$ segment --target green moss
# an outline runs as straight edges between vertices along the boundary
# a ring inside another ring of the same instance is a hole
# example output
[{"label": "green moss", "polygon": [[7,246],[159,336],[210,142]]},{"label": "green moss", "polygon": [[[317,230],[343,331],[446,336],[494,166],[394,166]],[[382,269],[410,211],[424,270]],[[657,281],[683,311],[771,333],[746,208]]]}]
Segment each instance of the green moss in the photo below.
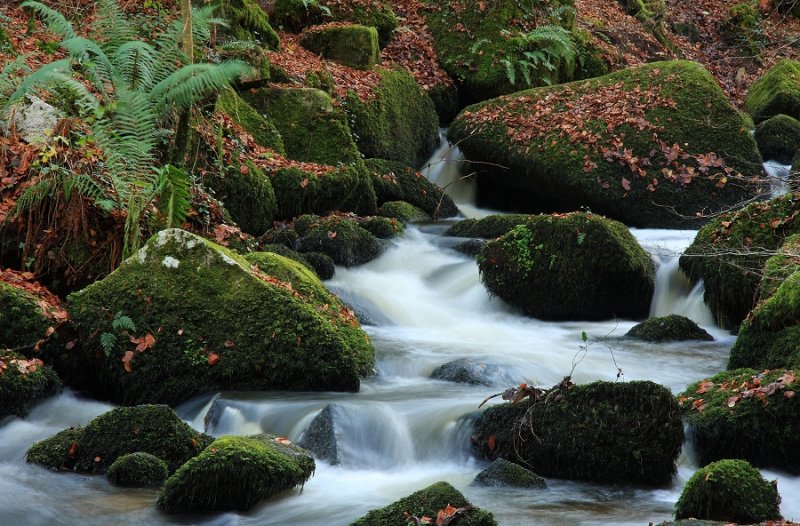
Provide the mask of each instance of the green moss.
[{"label": "green moss", "polygon": [[650,257],[639,245],[624,224],[592,214],[572,213],[564,215],[546,215],[532,216],[526,223],[516,227],[503,236],[484,245],[478,257],[478,263],[483,283],[489,291],[531,316],[543,319],[602,319],[614,317],[640,317],[648,312],[654,288],[654,267]]},{"label": "green moss", "polygon": [[71,449],[76,445],[83,433],[83,429],[79,427],[75,428],[68,428],[47,439],[34,443],[25,454],[27,462],[41,465],[49,469],[57,471],[66,470],[71,470],[74,465],[74,455],[70,454]]},{"label": "green moss", "polygon": [[274,437],[261,436],[251,437],[226,436],[216,440],[198,456],[186,463],[166,481],[157,501],[157,508],[170,513],[208,511],[247,510],[260,501],[304,483],[314,472],[314,460],[306,453],[287,454],[286,448],[279,449]]},{"label": "green moss", "polygon": [[313,270],[303,264],[278,254],[269,252],[256,252],[246,256],[247,261],[257,264],[260,270],[273,277],[291,284],[293,289],[305,296],[322,305],[328,305],[335,310],[345,308],[338,298],[327,290]]},{"label": "green moss", "polygon": [[272,73],[274,69],[267,54],[262,46],[255,44],[251,45],[232,45],[215,47],[214,51],[206,55],[205,59],[214,62],[220,62],[234,60],[238,60],[247,63],[251,68],[250,72],[245,73],[238,78],[235,82],[236,89],[243,90],[253,89],[262,87],[272,80]]},{"label": "green moss", "polygon": [[789,193],[769,201],[753,203],[737,211],[721,214],[702,228],[680,259],[680,266],[693,281],[703,280],[705,288],[704,298],[720,326],[727,329],[736,328],[755,305],[762,269],[769,255],[778,249],[789,235],[800,232],[800,194]]},{"label": "green moss", "polygon": [[432,183],[419,172],[408,166],[397,162],[381,159],[366,159],[364,163],[371,179],[379,205],[389,201],[404,201],[419,208],[434,218],[447,218],[456,216],[460,213],[452,199],[439,187]]},{"label": "green moss", "polygon": [[753,118],[758,123],[775,115],[784,114],[800,120],[800,62],[786,59],[778,62],[751,85],[744,102],[744,108]]},{"label": "green moss", "polygon": [[[358,390],[361,375],[371,371],[375,352],[355,318],[345,312],[325,311],[322,305],[275,280],[270,282],[251,272],[249,263],[236,254],[188,232],[172,229],[155,235],[143,249],[104,280],[70,296],[68,301],[81,344],[59,356],[62,368],[72,376],[73,381],[100,396],[125,404],[157,401],[174,404],[200,393],[216,389]],[[99,353],[101,335],[116,332],[111,323],[117,312],[131,318],[137,328],[128,334],[141,338],[151,333],[156,341],[144,352],[134,352],[128,336],[120,334],[114,348]],[[127,371],[122,360],[128,350],[133,352]]]},{"label": "green moss", "polygon": [[627,13],[642,19],[653,19],[664,15],[666,10],[665,4],[664,0],[622,0],[621,2],[626,8]]},{"label": "green moss", "polygon": [[800,403],[794,395],[784,394],[796,391],[800,385],[795,379],[793,371],[775,370],[761,372],[751,369],[739,369],[720,373],[712,377],[692,384],[678,397],[689,430],[688,435],[693,443],[701,465],[725,458],[742,458],[758,466],[787,470],[794,473],[800,472],[800,461],[796,453],[800,445]]},{"label": "green moss", "polygon": [[168,473],[167,463],[152,454],[141,452],[135,452],[118,457],[108,468],[107,477],[111,484],[119,486],[141,487],[152,486],[159,486],[167,479]]},{"label": "green moss", "polygon": [[401,222],[427,221],[432,218],[422,210],[404,201],[388,201],[379,206],[378,214],[386,218],[396,219]]},{"label": "green moss", "polygon": [[[404,515],[405,511],[412,516],[423,517],[423,516],[436,517],[439,510],[443,509],[449,505],[458,508],[470,505],[463,495],[447,482],[438,482],[395,502],[383,508],[371,511],[363,517],[352,523],[351,526],[404,526],[408,523]],[[497,524],[491,513],[476,507],[457,521],[458,526],[493,526]]]},{"label": "green moss", "polygon": [[57,393],[61,390],[61,382],[53,369],[37,359],[29,360],[24,356],[15,352],[0,349],[0,420],[9,415],[25,417],[33,406],[45,398]]},{"label": "green moss", "polygon": [[700,327],[692,320],[683,316],[673,314],[663,317],[657,317],[651,318],[631,328],[625,335],[646,341],[663,342],[661,341],[713,340],[713,337],[706,331]]},{"label": "green moss", "polygon": [[676,505],[676,519],[693,517],[702,519],[723,520],[739,523],[756,523],[766,520],[781,519],[777,489],[762,477],[758,470],[741,460],[721,460],[698,470],[687,482]]},{"label": "green moss", "polygon": [[308,252],[304,254],[305,259],[312,265],[318,277],[322,280],[328,280],[334,277],[335,271],[335,264],[332,258],[326,254],[318,252]]},{"label": "green moss", "polygon": [[768,42],[761,25],[761,15],[757,2],[744,2],[732,6],[728,12],[728,17],[721,26],[720,32],[726,43],[739,49],[741,55],[758,55]]},{"label": "green moss", "polygon": [[286,155],[282,139],[277,129],[267,118],[260,114],[246,102],[232,89],[227,89],[220,94],[216,105],[215,110],[226,114],[246,131],[251,134],[257,144],[273,150],[281,155]]},{"label": "green moss", "polygon": [[576,49],[576,68],[574,74],[575,80],[587,79],[602,76],[609,73],[609,66],[603,57],[602,51],[594,44],[591,33],[587,31],[573,30],[571,36]]},{"label": "green moss", "polygon": [[592,481],[601,483],[646,484],[668,484],[675,472],[675,466],[683,441],[683,427],[677,402],[667,388],[648,381],[618,383],[600,382],[559,389],[532,406],[529,402],[499,404],[488,408],[475,423],[473,447],[480,456],[487,458],[504,458],[525,466],[543,476]]},{"label": "green moss", "polygon": [[231,217],[244,232],[257,236],[262,234],[272,227],[275,216],[278,210],[275,193],[269,177],[252,162],[248,161],[242,164],[236,162],[223,166],[218,166],[218,171],[209,171],[203,179],[204,185],[213,191],[216,198],[220,200]]},{"label": "green moss", "polygon": [[39,339],[44,338],[46,330],[51,323],[43,314],[35,296],[21,289],[0,281],[0,349],[5,348],[15,349],[25,347],[32,347]]},{"label": "green moss", "polygon": [[298,32],[305,27],[322,23],[325,15],[325,11],[321,7],[317,0],[276,0],[273,7],[272,15],[272,21],[277,25],[288,31]]},{"label": "green moss", "polygon": [[330,25],[314,26],[303,31],[300,40],[302,46],[312,52],[335,62],[357,69],[369,69],[380,62],[380,54],[377,30],[373,27],[351,24],[353,25]]},{"label": "green moss", "polygon": [[[402,221],[397,220],[392,217],[382,217],[372,216],[359,221],[359,225],[373,235],[380,239],[389,239],[397,236],[404,231],[405,225]],[[421,215],[425,216],[424,211]]]},{"label": "green moss", "polygon": [[474,480],[472,484],[482,486],[520,487],[524,488],[545,488],[546,484],[545,480],[531,471],[517,464],[515,464],[504,459],[496,459],[490,466],[479,473]]},{"label": "green moss", "polygon": [[320,4],[331,9],[332,22],[348,22],[377,28],[380,46],[384,47],[388,44],[395,28],[400,25],[400,19],[393,13],[391,2],[384,0],[372,0],[368,2],[350,1],[330,1],[322,0]]},{"label": "green moss", "polygon": [[380,83],[373,88],[376,96],[367,102],[362,102],[356,93],[351,91],[344,103],[360,151],[367,157],[382,158],[396,161],[412,166],[417,166],[424,162],[438,142],[438,119],[433,102],[408,71],[401,69],[388,69],[382,68],[377,70],[380,76]]},{"label": "green moss", "polygon": [[256,0],[223,0],[221,8],[222,14],[230,23],[229,30],[236,39],[249,41],[254,40],[273,49],[277,49],[279,45],[279,37],[269,23],[269,17],[261,8]]},{"label": "green moss", "polygon": [[323,91],[312,88],[262,88],[241,94],[244,99],[261,114],[265,115],[277,128],[283,140],[288,157],[297,160],[331,165],[352,164],[360,161],[361,156],[354,141],[344,111],[334,107],[331,97]]},{"label": "green moss", "polygon": [[[522,212],[544,212],[578,210],[584,207],[621,221],[630,226],[684,228],[699,225],[700,219],[686,219],[701,211],[707,213],[724,209],[753,197],[760,188],[747,177],[761,173],[761,159],[746,124],[708,72],[700,65],[685,60],[653,63],[578,82],[523,91],[466,108],[449,128],[448,137],[458,144],[469,160],[477,161],[479,196],[484,204]],[[611,114],[603,116],[597,101],[609,104],[608,108],[629,107],[632,112],[640,112],[638,124],[620,122]],[[705,126],[706,121],[715,123],[714,127]]]},{"label": "green moss", "polygon": [[517,226],[527,223],[533,216],[525,214],[497,214],[478,219],[466,219],[458,222],[448,229],[444,235],[456,237],[494,239],[507,233]]},{"label": "green moss", "polygon": [[[362,227],[354,220],[338,216],[331,216],[326,218],[310,218],[311,223],[307,229],[301,233],[297,248],[299,252],[320,252],[331,257],[335,263],[348,267],[365,263],[377,257],[382,250],[381,242],[373,235]],[[302,230],[298,228],[298,234]]]},{"label": "green moss", "polygon": [[783,164],[792,164],[793,157],[800,147],[800,121],[792,117],[780,114],[763,121],[755,128],[755,136],[762,158],[766,160],[775,160]]},{"label": "green moss", "polygon": [[342,166],[322,174],[314,174],[298,168],[282,168],[270,174],[278,205],[277,219],[290,219],[303,214],[327,214],[334,211],[353,212],[363,215],[374,214],[377,210],[375,194],[371,180],[362,164],[352,166]]}]

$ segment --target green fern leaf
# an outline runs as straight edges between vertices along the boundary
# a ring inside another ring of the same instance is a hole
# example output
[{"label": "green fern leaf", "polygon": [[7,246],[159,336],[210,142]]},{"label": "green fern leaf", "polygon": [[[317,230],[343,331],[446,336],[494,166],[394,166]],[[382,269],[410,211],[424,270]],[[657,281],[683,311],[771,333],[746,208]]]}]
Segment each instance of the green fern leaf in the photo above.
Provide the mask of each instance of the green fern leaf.
[{"label": "green fern leaf", "polygon": [[62,14],[55,10],[40,2],[32,0],[27,0],[21,4],[21,7],[30,9],[41,18],[50,31],[55,33],[65,39],[72,38],[77,36],[72,25]]}]

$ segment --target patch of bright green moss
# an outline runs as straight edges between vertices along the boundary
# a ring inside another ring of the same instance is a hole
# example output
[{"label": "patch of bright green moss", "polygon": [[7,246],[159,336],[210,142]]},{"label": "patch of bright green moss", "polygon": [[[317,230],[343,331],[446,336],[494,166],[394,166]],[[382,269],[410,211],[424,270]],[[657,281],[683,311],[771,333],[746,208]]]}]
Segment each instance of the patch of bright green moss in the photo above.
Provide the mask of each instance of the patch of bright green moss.
[{"label": "patch of bright green moss", "polygon": [[357,69],[369,69],[380,62],[380,54],[377,29],[371,27],[354,24],[352,25],[331,25],[315,26],[304,30],[299,41],[302,46],[312,52],[335,62]]},{"label": "patch of bright green moss", "polygon": [[751,85],[744,102],[744,108],[753,118],[756,124],[770,117],[781,114],[787,115],[800,120],[800,62],[788,59],[778,62]]},{"label": "patch of bright green moss", "polygon": [[42,314],[42,310],[38,303],[36,297],[21,289],[0,281],[0,349],[5,348],[14,349],[24,347],[32,347],[39,339],[44,338],[46,330],[52,323]]},{"label": "patch of bright green moss", "polygon": [[472,238],[493,239],[501,236],[507,233],[517,226],[527,223],[533,216],[525,214],[494,214],[483,218],[477,219],[472,218],[459,221],[447,230],[444,235],[448,236]]},{"label": "patch of bright green moss", "polygon": [[10,415],[25,417],[33,406],[42,400],[59,392],[62,386],[60,380],[53,369],[39,360],[29,360],[24,356],[15,352],[0,349],[0,420]]},{"label": "patch of bright green moss", "polygon": [[379,207],[378,214],[387,218],[395,219],[401,222],[410,222],[431,220],[430,216],[420,209],[404,201],[387,201]]},{"label": "patch of bright green moss", "polygon": [[378,33],[380,46],[384,47],[388,44],[395,28],[400,25],[400,19],[393,13],[391,2],[384,0],[372,0],[368,2],[350,1],[343,1],[329,2],[325,0],[320,0],[322,5],[330,8],[332,21],[337,22],[346,22],[368,26],[375,27]]},{"label": "patch of bright green moss", "polygon": [[137,487],[160,486],[166,479],[168,475],[168,468],[167,463],[152,454],[141,452],[135,452],[118,457],[109,468],[106,475],[111,484],[119,486]]},{"label": "patch of bright green moss", "polygon": [[246,102],[232,89],[227,89],[220,94],[215,109],[228,115],[237,124],[250,133],[257,144],[273,150],[281,155],[286,155],[282,139],[277,129],[267,118],[260,114]]},{"label": "patch of bright green moss", "polygon": [[269,17],[261,8],[256,0],[223,0],[221,8],[222,15],[230,22],[230,30],[235,39],[248,41],[255,40],[273,49],[277,49],[279,45],[279,37],[269,23]]},{"label": "patch of bright green moss", "polygon": [[775,160],[783,164],[790,164],[800,145],[800,121],[792,117],[780,114],[763,121],[755,128],[755,138],[763,159],[768,160]]}]

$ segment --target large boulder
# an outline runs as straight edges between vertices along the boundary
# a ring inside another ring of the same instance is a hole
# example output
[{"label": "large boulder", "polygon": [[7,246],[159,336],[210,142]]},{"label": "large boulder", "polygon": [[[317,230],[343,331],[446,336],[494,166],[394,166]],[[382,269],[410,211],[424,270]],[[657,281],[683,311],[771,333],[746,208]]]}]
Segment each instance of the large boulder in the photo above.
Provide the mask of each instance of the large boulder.
[{"label": "large boulder", "polygon": [[418,171],[402,163],[383,159],[366,159],[365,164],[374,188],[378,205],[382,205],[387,202],[404,201],[418,207],[432,217],[439,219],[457,216],[460,212],[451,197],[445,193],[443,189],[431,182]]},{"label": "large boulder", "polygon": [[763,160],[774,160],[784,164],[791,164],[795,154],[800,147],[800,121],[787,115],[780,114],[763,121],[756,126],[755,137]]},{"label": "large boulder", "polygon": [[275,0],[272,12],[272,16],[274,21],[288,30],[297,32],[308,26],[319,24],[324,21],[353,23],[376,28],[379,42],[381,47],[385,46],[389,41],[395,28],[399,25],[400,21],[394,13],[390,2],[383,0],[373,0],[366,2],[347,0]]},{"label": "large boulder", "polygon": [[516,227],[503,236],[486,244],[479,253],[478,263],[483,283],[489,291],[529,315],[543,319],[605,319],[615,317],[642,317],[648,312],[654,289],[655,270],[651,258],[641,247],[625,226],[618,222],[594,214],[572,213],[563,215],[541,215],[531,217],[526,223]]},{"label": "large boulder", "polygon": [[376,28],[353,24],[332,23],[318,26],[314,26],[303,31],[299,42],[306,49],[325,58],[356,69],[369,69],[380,62],[380,52],[378,42],[378,34]]},{"label": "large boulder", "polygon": [[53,369],[37,358],[29,359],[22,355],[12,351],[0,349],[0,420],[9,415],[25,417],[33,406],[40,401],[61,391],[61,382]]},{"label": "large boulder", "polygon": [[172,409],[164,405],[144,405],[140,406],[116,408],[95,418],[84,427],[66,429],[49,438],[34,444],[26,453],[27,461],[55,470],[71,470],[89,473],[103,473],[118,459],[124,455],[140,452],[148,453],[164,461],[171,472],[196,455],[212,442],[213,438],[190,427],[178,417]]},{"label": "large boulder", "polygon": [[300,237],[295,247],[300,253],[313,252],[320,252],[331,257],[336,264],[348,267],[366,263],[377,257],[382,252],[382,246],[378,238],[359,225],[355,218],[335,215],[324,217],[305,215],[296,220],[295,227]]},{"label": "large boulder", "polygon": [[695,518],[699,519],[722,520],[741,524],[760,523],[767,520],[771,521],[781,518],[779,507],[780,499],[776,487],[764,479],[757,469],[742,460],[721,460],[697,470],[687,482],[676,505],[675,515],[677,519]]},{"label": "large boulder", "polygon": [[676,463],[684,438],[683,427],[677,402],[667,388],[647,380],[621,383],[599,382],[578,386],[570,386],[565,382],[545,393],[535,402],[528,401],[495,405],[484,411],[476,422],[472,439],[473,447],[480,456],[488,459],[503,458],[527,467],[542,476],[581,480],[603,483],[648,484],[667,484],[676,471]]},{"label": "large boulder", "polygon": [[270,24],[268,14],[260,8],[258,0],[222,0],[220,7],[221,13],[229,24],[223,27],[222,31],[227,33],[236,40],[257,42],[273,49],[277,49],[279,45],[279,37]]},{"label": "large boulder", "polygon": [[721,328],[732,329],[738,327],[755,305],[762,269],[768,257],[778,249],[789,235],[800,232],[800,193],[790,193],[768,201],[753,203],[739,210],[722,214],[700,229],[693,242],[680,258],[680,266],[693,281],[703,280],[705,288],[704,298]]},{"label": "large boulder", "polygon": [[394,160],[412,166],[420,166],[438,143],[438,119],[433,102],[408,71],[401,69],[391,69],[379,68],[377,72],[380,78],[379,83],[373,87],[374,96],[365,101],[360,99],[356,91],[350,91],[344,103],[359,150],[365,157]]},{"label": "large boulder", "polygon": [[790,116],[800,120],[800,61],[785,59],[778,62],[751,85],[744,102],[744,108],[753,118],[756,123],[760,122],[776,115],[782,114]]},{"label": "large boulder", "polygon": [[56,354],[56,364],[77,384],[98,395],[123,404],[154,402],[176,404],[196,394],[218,389],[358,390],[361,375],[370,372],[375,352],[354,316],[346,309],[331,309],[279,279],[251,269],[250,264],[235,253],[188,232],[170,228],[157,234],[136,254],[105,279],[69,297],[67,303],[79,336],[79,345]]},{"label": "large boulder", "polygon": [[784,470],[794,473],[800,473],[800,459],[796,453],[800,448],[800,399],[794,395],[800,385],[793,371],[780,369],[760,372],[752,369],[739,369],[732,371],[724,372],[692,384],[679,396],[679,403],[688,426],[688,437],[692,442],[701,465],[721,459],[732,458],[744,459],[757,466]]},{"label": "large boulder", "polygon": [[586,208],[636,227],[690,227],[701,224],[697,214],[715,212],[751,198],[761,189],[752,179],[761,173],[761,159],[744,117],[732,106],[712,76],[699,64],[686,61],[671,61],[643,65],[585,81],[523,91],[465,108],[449,129],[449,138],[459,144],[467,159],[477,161],[479,199],[490,205],[526,212],[568,211]]},{"label": "large boulder", "polygon": [[245,511],[265,499],[304,483],[311,477],[315,469],[315,462],[305,451],[282,438],[268,435],[258,435],[250,437],[228,436],[219,438],[210,444],[203,452],[180,467],[165,483],[158,497],[157,508],[169,513],[221,511]]},{"label": "large boulder", "polygon": [[49,327],[53,327],[68,317],[61,305],[60,300],[51,294],[43,287],[37,283],[27,280],[22,273],[0,269],[0,349],[12,349],[33,348],[38,341],[46,337]]},{"label": "large boulder", "polygon": [[362,163],[334,167],[324,167],[314,170],[293,166],[283,167],[269,173],[277,202],[276,218],[287,220],[303,214],[327,214],[335,211],[352,212],[363,215],[374,214],[377,210],[375,194],[371,181]]},{"label": "large boulder", "polygon": [[444,516],[458,514],[459,518],[453,523],[462,526],[496,526],[497,524],[491,513],[471,505],[464,495],[447,482],[438,482],[382,508],[371,511],[350,525],[353,526],[406,526],[412,516],[420,519],[425,516],[435,518],[442,511]]},{"label": "large boulder", "polygon": [[656,342],[671,341],[703,340],[708,341],[715,339],[709,333],[700,327],[692,320],[684,316],[672,314],[664,317],[657,317],[651,318],[632,327],[626,334],[626,336],[646,341]]},{"label": "large boulder", "polygon": [[257,111],[237,94],[231,87],[220,93],[215,106],[215,112],[220,112],[227,115],[237,124],[250,134],[258,145],[271,149],[280,154],[285,156],[285,149],[282,138],[275,125],[262,114]]}]

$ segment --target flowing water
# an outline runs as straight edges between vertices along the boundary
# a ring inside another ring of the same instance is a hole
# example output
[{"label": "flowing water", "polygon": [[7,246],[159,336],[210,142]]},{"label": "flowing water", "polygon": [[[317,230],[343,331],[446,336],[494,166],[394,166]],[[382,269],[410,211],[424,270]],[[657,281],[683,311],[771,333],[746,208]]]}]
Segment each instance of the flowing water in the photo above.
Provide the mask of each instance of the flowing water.
[{"label": "flowing water", "polygon": [[[69,426],[82,425],[112,406],[80,398],[69,391],[38,406],[27,419],[7,419],[0,424],[0,525],[202,524],[207,525],[345,525],[367,512],[441,479],[452,483],[477,505],[489,508],[503,525],[613,524],[642,526],[668,519],[683,485],[696,467],[688,450],[680,458],[677,476],[670,487],[652,490],[551,480],[545,490],[475,488],[469,482],[487,464],[472,457],[469,451],[470,423],[482,399],[520,382],[550,387],[572,371],[574,381],[615,380],[621,371],[623,380],[648,379],[665,384],[677,393],[690,382],[722,370],[735,337],[713,325],[712,318],[702,302],[702,289],[690,285],[677,268],[677,255],[692,241],[695,231],[633,230],[634,235],[658,263],[656,291],[651,311],[653,315],[678,313],[691,317],[716,337],[714,342],[657,344],[629,341],[622,337],[634,324],[633,320],[544,322],[522,316],[484,291],[474,260],[452,249],[457,240],[441,237],[442,225],[411,227],[374,262],[352,269],[338,268],[335,278],[326,284],[350,303],[363,319],[377,350],[377,375],[364,380],[360,393],[222,392],[196,399],[179,406],[178,413],[191,425],[214,435],[274,432],[298,441],[316,413],[333,403],[342,464],[335,466],[319,461],[315,475],[303,486],[262,504],[246,513],[205,516],[166,516],[154,511],[155,491],[112,488],[103,477],[52,473],[24,462],[24,452],[33,443]],[[443,148],[433,159],[448,153],[451,161],[433,164],[426,175],[450,191],[465,215],[480,216],[489,212],[473,207],[474,190],[469,178],[463,180],[459,152]],[[458,358],[472,358],[497,367],[494,387],[448,383],[428,378],[434,367]],[[778,477],[785,517],[800,519],[800,478],[766,471],[771,480]],[[588,345],[582,345],[581,332],[589,334]]]}]

